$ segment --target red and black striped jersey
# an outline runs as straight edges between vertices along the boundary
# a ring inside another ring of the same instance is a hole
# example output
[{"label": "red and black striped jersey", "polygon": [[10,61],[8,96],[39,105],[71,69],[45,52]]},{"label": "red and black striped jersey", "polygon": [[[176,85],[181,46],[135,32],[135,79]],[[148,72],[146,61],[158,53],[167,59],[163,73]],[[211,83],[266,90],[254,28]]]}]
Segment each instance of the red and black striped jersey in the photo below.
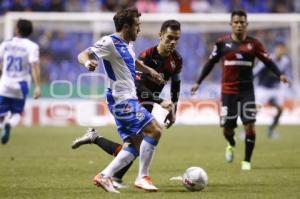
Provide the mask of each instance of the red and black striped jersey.
[{"label": "red and black striped jersey", "polygon": [[220,59],[222,63],[222,93],[238,93],[243,90],[253,89],[253,72],[252,72],[255,60],[256,57],[266,64],[273,63],[267,52],[261,43],[256,39],[252,37],[247,36],[246,39],[240,42],[234,41],[230,35],[222,37],[216,42],[213,50],[210,56],[208,63],[212,65],[216,64]]}]

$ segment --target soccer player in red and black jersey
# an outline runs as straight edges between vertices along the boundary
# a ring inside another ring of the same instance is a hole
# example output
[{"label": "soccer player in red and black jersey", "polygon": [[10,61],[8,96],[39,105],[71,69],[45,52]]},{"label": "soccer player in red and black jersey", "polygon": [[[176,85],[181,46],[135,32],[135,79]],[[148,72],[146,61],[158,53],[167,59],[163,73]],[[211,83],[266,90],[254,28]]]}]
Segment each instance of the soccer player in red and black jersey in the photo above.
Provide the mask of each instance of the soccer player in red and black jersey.
[{"label": "soccer player in red and black jersey", "polygon": [[195,84],[191,87],[191,93],[194,94],[197,90],[204,79],[211,71],[216,63],[220,60],[222,61],[222,90],[221,98],[222,104],[220,112],[221,121],[221,125],[223,128],[223,133],[228,143],[226,150],[225,157],[228,162],[233,162],[235,144],[234,134],[234,130],[237,126],[237,118],[239,115],[243,123],[246,134],[245,145],[245,153],[244,162],[243,160],[241,170],[251,170],[251,166],[250,162],[255,143],[256,134],[255,133],[256,109],[253,82],[253,76],[252,71],[255,58],[259,59],[277,76],[279,80],[285,83],[289,82],[288,78],[280,72],[274,62],[270,59],[268,54],[262,44],[256,39],[247,35],[247,14],[243,10],[239,10],[231,12],[231,20],[230,24],[232,28],[232,34],[220,38],[216,43],[208,61],[204,66],[199,78]]},{"label": "soccer player in red and black jersey", "polygon": [[[160,94],[163,89],[165,84],[161,84],[152,79],[148,74],[144,74],[138,71],[136,77],[135,84],[136,82],[137,95],[141,104],[151,113],[155,102],[163,108],[169,111],[165,119],[166,128],[172,127],[176,119],[177,102],[178,102],[180,90],[180,74],[182,66],[182,59],[179,53],[175,49],[181,33],[180,24],[177,20],[168,20],[163,23],[159,34],[160,40],[158,45],[145,50],[140,55],[138,59],[142,61],[144,64],[160,73],[166,82],[171,80],[171,101],[160,98]],[[84,144],[89,144],[93,143],[97,145],[106,152],[111,155],[116,156],[123,146],[96,134],[95,130],[90,130],[85,134],[78,138],[73,142],[72,147],[74,149]],[[124,175],[128,170],[132,164],[132,162],[115,174],[112,180],[116,188],[122,188],[122,179]],[[138,147],[142,138],[137,137],[127,141]]]}]

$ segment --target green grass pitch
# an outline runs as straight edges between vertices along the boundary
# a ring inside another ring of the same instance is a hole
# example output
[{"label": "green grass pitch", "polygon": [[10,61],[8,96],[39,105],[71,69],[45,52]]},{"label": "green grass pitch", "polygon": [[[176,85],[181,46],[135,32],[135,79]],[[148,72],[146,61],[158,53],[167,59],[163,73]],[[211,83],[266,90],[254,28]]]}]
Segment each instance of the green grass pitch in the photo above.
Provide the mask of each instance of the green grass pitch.
[{"label": "green grass pitch", "polygon": [[[252,163],[253,170],[246,172],[240,171],[240,163],[244,155],[244,142],[238,139],[235,159],[233,163],[227,164],[224,159],[224,151],[226,144],[219,127],[215,126],[175,126],[165,131],[156,153],[151,170],[151,174],[155,185],[159,187],[159,193],[146,193],[140,190],[136,190],[132,185],[136,176],[138,166],[137,161],[126,176],[125,181],[129,184],[130,188],[122,190],[120,195],[107,193],[91,184],[93,176],[107,165],[113,159],[95,145],[87,145],[73,151],[70,146],[72,140],[84,132],[86,128],[78,127],[63,127],[59,128],[49,127],[20,127],[13,129],[10,141],[6,146],[0,146],[0,198],[11,199],[70,199],[103,198],[108,199],[112,198],[145,199],[151,198],[174,199],[196,198],[211,199],[254,199],[258,198],[265,199],[295,199],[300,198],[300,137],[299,126],[281,126],[277,129],[280,133],[280,139],[270,140],[265,137],[266,126],[257,127],[257,142]],[[200,166],[207,171],[209,179],[209,186],[201,192],[187,192],[180,182],[169,181],[170,177],[180,175],[189,166]],[[101,127],[102,134],[117,141],[120,141],[113,126]]]}]

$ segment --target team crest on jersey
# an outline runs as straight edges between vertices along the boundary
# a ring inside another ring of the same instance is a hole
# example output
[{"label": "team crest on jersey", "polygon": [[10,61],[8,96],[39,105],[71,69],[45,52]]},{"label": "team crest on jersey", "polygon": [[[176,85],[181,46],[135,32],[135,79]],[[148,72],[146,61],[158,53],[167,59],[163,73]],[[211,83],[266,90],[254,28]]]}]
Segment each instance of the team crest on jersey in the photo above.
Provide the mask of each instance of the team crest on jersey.
[{"label": "team crest on jersey", "polygon": [[252,50],[253,49],[253,45],[250,43],[247,44],[247,49],[250,50]]},{"label": "team crest on jersey", "polygon": [[170,62],[172,68],[173,70],[176,66],[174,61],[173,61]]},{"label": "team crest on jersey", "polygon": [[143,112],[137,112],[136,114],[136,118],[141,121],[142,120],[146,117],[145,116]]}]

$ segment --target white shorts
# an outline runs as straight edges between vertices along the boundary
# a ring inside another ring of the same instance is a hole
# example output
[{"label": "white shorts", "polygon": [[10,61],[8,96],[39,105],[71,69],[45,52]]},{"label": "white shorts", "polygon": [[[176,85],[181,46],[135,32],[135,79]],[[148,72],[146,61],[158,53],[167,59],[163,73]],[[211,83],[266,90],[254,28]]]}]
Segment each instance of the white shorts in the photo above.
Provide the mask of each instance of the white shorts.
[{"label": "white shorts", "polygon": [[284,102],[285,98],[285,94],[284,90],[279,87],[277,88],[269,88],[259,87],[255,89],[256,101],[259,104],[264,105],[272,101],[276,104],[280,106],[282,106]]}]

